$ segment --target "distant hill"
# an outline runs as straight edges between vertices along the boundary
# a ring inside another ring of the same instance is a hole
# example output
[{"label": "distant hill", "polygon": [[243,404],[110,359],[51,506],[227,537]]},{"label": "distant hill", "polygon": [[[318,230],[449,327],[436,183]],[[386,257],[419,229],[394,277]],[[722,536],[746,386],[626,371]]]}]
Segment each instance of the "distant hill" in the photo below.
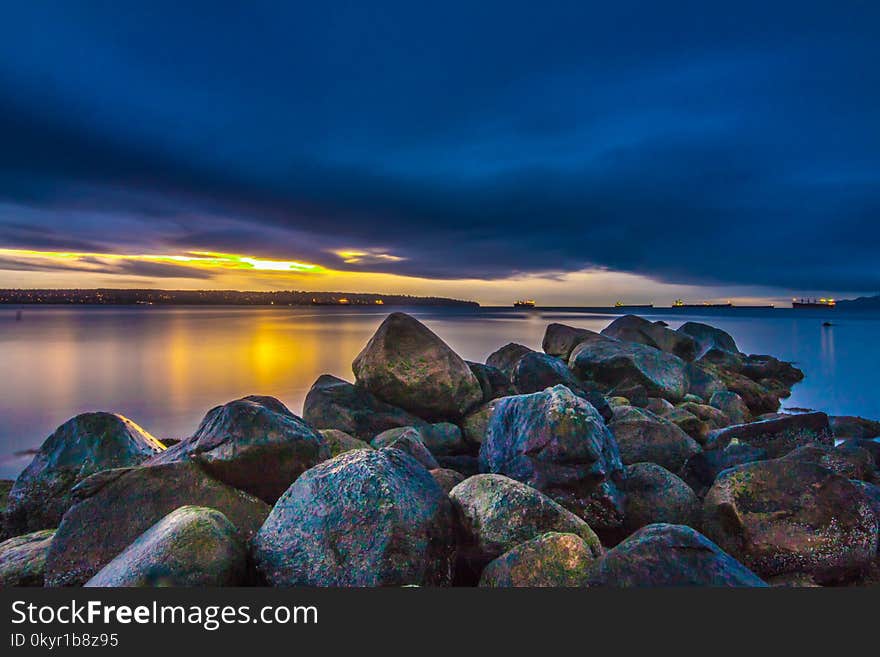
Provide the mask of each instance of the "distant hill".
[{"label": "distant hill", "polygon": [[841,300],[837,302],[837,306],[843,308],[850,310],[871,309],[880,309],[880,294],[868,297],[861,297],[849,300]]},{"label": "distant hill", "polygon": [[423,297],[404,295],[337,292],[285,291],[183,290],[137,289],[2,289],[0,293],[0,304],[71,304],[94,305],[127,305],[144,304],[167,305],[256,305],[307,306],[313,305],[352,306],[405,306],[480,307],[477,302],[437,297]]}]

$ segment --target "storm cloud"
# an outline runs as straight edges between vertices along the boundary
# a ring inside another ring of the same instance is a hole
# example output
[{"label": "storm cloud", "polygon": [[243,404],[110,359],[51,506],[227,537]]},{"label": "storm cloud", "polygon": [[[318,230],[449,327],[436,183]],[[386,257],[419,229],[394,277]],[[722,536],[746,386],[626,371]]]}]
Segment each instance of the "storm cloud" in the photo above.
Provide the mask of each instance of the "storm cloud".
[{"label": "storm cloud", "polygon": [[638,273],[662,282],[813,290],[874,292],[880,289],[880,122],[880,7],[872,3],[742,3],[724,9],[701,3],[508,3],[461,3],[254,3],[234,7],[219,3],[31,3],[5,11],[0,42],[0,247],[146,253],[204,250],[302,260],[337,269],[386,272],[442,279],[496,279],[522,274],[555,275],[592,268]]}]

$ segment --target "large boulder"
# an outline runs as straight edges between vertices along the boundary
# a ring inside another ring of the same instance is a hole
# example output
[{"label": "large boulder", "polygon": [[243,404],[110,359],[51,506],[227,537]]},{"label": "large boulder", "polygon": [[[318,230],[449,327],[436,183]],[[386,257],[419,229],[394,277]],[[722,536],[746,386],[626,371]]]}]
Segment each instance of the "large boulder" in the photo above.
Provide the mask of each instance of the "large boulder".
[{"label": "large boulder", "polygon": [[585,584],[589,570],[597,557],[588,544],[578,534],[549,532],[518,545],[491,562],[483,569],[479,584],[482,587],[579,587]]},{"label": "large boulder", "polygon": [[497,398],[509,395],[514,393],[510,380],[509,375],[496,367],[490,365],[469,361],[465,361],[479,383],[483,394],[483,402],[485,403]]},{"label": "large boulder", "polygon": [[569,360],[569,366],[578,378],[620,388],[641,385],[649,396],[662,397],[671,401],[680,401],[688,391],[688,381],[685,372],[685,362],[676,356],[655,348],[632,342],[624,342],[608,338],[583,342],[574,349]]},{"label": "large boulder", "polygon": [[64,516],[53,541],[47,559],[46,586],[69,586],[83,584],[131,544],[150,527],[180,506],[189,505],[209,507],[221,511],[247,539],[255,534],[270,510],[266,503],[211,477],[191,460],[169,464],[104,471],[84,480],[73,493],[79,499]]},{"label": "large boulder", "polygon": [[741,397],[736,392],[726,391],[715,391],[709,399],[709,405],[724,413],[730,421],[728,424],[743,424],[748,423],[751,419],[751,414],[748,407]]},{"label": "large boulder", "polygon": [[795,460],[815,463],[847,478],[872,482],[876,475],[873,456],[866,450],[859,447],[841,445],[836,447],[830,447],[826,445],[809,444],[797,448],[786,454],[784,458],[790,461]]},{"label": "large boulder", "polygon": [[703,509],[703,529],[707,536],[763,578],[790,573],[807,573],[820,583],[839,581],[860,573],[870,565],[877,552],[877,520],[865,495],[847,479],[815,463],[783,458],[747,464],[721,472],[705,497]]},{"label": "large boulder", "polygon": [[871,439],[880,437],[880,421],[872,420],[854,416],[833,416],[829,418],[830,424],[836,438],[841,439]]},{"label": "large boulder", "polygon": [[616,319],[607,327],[601,331],[601,335],[623,341],[639,343],[669,353],[673,354],[686,361],[694,361],[697,351],[697,344],[692,337],[683,333],[671,330],[661,323],[656,323],[634,315],[626,315]]},{"label": "large boulder", "polygon": [[430,469],[430,474],[445,493],[449,494],[454,487],[466,479],[465,475],[451,469],[443,468]]},{"label": "large boulder", "polygon": [[695,493],[683,480],[659,465],[652,463],[637,463],[628,466],[626,470],[626,501],[624,530],[631,533],[646,525],[658,523],[669,523],[694,527],[699,518],[700,504]]},{"label": "large boulder", "polygon": [[401,450],[411,456],[422,465],[429,470],[435,469],[440,467],[437,461],[422,441],[421,434],[415,429],[411,427],[391,429],[378,435],[370,444],[375,449],[389,448]]},{"label": "large boulder", "polygon": [[788,387],[804,379],[804,374],[801,370],[789,363],[768,355],[750,355],[745,357],[739,369],[740,373],[756,381],[769,380],[775,380]]},{"label": "large boulder", "polygon": [[687,392],[707,401],[711,398],[714,393],[727,390],[724,383],[714,367],[698,362],[686,363],[685,374],[687,381]]},{"label": "large boulder", "polygon": [[767,585],[757,575],[706,537],[690,527],[672,524],[653,524],[642,528],[607,553],[594,564],[588,579],[590,586],[619,587],[672,587],[695,586],[730,587],[762,587]]},{"label": "large boulder", "polygon": [[461,426],[463,437],[468,444],[475,445],[480,445],[484,441],[492,415],[498,400],[492,400],[472,411],[462,419]]},{"label": "large boulder", "polygon": [[833,437],[826,414],[818,412],[789,415],[773,419],[730,426],[711,433],[706,447],[711,449],[724,448],[734,440],[740,443],[745,443],[757,448],[766,450],[770,458],[776,458],[784,455],[798,447],[810,444],[833,446]]},{"label": "large boulder", "polygon": [[481,474],[470,477],[454,487],[449,495],[456,508],[462,524],[463,536],[460,556],[464,567],[477,575],[485,564],[518,545],[547,532],[558,532],[575,534],[585,541],[594,557],[602,553],[599,539],[587,523],[536,489],[504,476],[493,474]]},{"label": "large boulder", "polygon": [[865,451],[873,456],[875,468],[880,469],[880,442],[872,439],[847,439],[842,441],[838,447],[841,449],[860,449]]},{"label": "large boulder", "polygon": [[480,467],[483,472],[502,474],[530,485],[545,493],[587,521],[595,529],[618,527],[622,522],[622,495],[619,488],[624,476],[623,468],[614,438],[596,409],[585,400],[561,385],[538,393],[507,397],[498,401],[490,422],[486,438],[480,449]]},{"label": "large boulder", "polygon": [[599,333],[586,329],[577,328],[557,323],[552,323],[547,326],[542,343],[542,348],[545,353],[568,361],[572,351],[581,343],[601,337]]},{"label": "large boulder", "polygon": [[55,533],[54,529],[42,530],[11,538],[0,543],[0,589],[12,587],[42,587],[44,583],[45,563],[50,544]]},{"label": "large boulder", "polygon": [[454,516],[449,498],[426,469],[410,456],[396,449],[350,451],[314,467],[298,479],[279,500],[254,540],[253,553],[256,566],[270,584],[277,586],[367,586],[446,585],[452,581],[456,544]]},{"label": "large boulder", "polygon": [[486,364],[500,371],[509,378],[516,363],[524,356],[529,353],[533,352],[533,350],[523,345],[516,343],[508,343],[491,354],[487,357]]},{"label": "large boulder", "polygon": [[602,393],[595,385],[588,382],[581,382],[576,378],[563,360],[557,357],[537,352],[531,352],[521,357],[512,370],[511,379],[516,392],[520,394],[528,394],[538,392],[557,385],[563,385],[571,390],[575,394],[585,399],[593,405],[606,422],[610,420],[612,415],[611,409]]},{"label": "large boulder", "polygon": [[369,443],[358,439],[342,431],[334,429],[325,429],[319,431],[327,444],[331,458],[347,451],[358,449],[372,449]]},{"label": "large boulder", "polygon": [[271,397],[249,396],[214,408],[208,412],[194,434],[150,459],[146,464],[159,464],[194,459],[211,475],[223,482],[247,492],[271,504],[277,499],[302,472],[330,457],[330,450],[323,436],[290,411],[278,400]]},{"label": "large boulder", "polygon": [[78,483],[94,473],[107,469],[137,465],[165,449],[164,445],[133,422],[117,414],[98,412],[78,415],[61,425],[42,445],[27,468],[19,476],[8,496],[5,528],[10,535],[57,527],[63,515],[72,504],[71,491]]},{"label": "large boulder", "polygon": [[684,334],[693,339],[697,347],[696,358],[699,359],[707,356],[711,358],[714,352],[720,352],[739,355],[740,352],[733,337],[726,332],[713,326],[697,322],[687,322],[678,327],[677,332]]},{"label": "large boulder", "polygon": [[447,344],[420,322],[407,314],[397,312],[389,315],[353,362],[352,367],[358,385],[367,389],[383,401],[405,409],[426,420],[458,419],[483,400],[483,393],[479,382],[466,363]]},{"label": "large boulder", "polygon": [[210,508],[191,506],[182,506],[164,517],[140,536],[87,582],[85,587],[143,587],[166,586],[183,587],[234,586],[244,584],[247,572],[247,550],[244,540],[236,528],[221,512]]},{"label": "large boulder", "polygon": [[744,443],[732,443],[725,448],[703,451],[693,455],[687,461],[679,474],[684,481],[702,498],[722,471],[742,464],[765,460],[769,458],[766,450],[757,448]]},{"label": "large boulder", "polygon": [[777,411],[780,405],[780,395],[778,390],[770,390],[759,383],[733,370],[715,367],[713,371],[723,383],[726,389],[739,395],[743,400],[752,414],[756,416]]},{"label": "large boulder", "polygon": [[678,472],[690,457],[701,451],[700,445],[676,425],[643,409],[631,406],[622,406],[614,409],[614,418],[608,425],[614,435],[622,461],[626,464],[645,462],[655,463],[674,473]]},{"label": "large boulder", "polygon": [[303,419],[311,426],[318,430],[331,429],[342,431],[360,440],[368,442],[377,434],[390,428],[422,425],[424,421],[402,409],[379,400],[367,390],[331,375],[325,374],[318,378],[309,391],[304,402],[303,411]]}]

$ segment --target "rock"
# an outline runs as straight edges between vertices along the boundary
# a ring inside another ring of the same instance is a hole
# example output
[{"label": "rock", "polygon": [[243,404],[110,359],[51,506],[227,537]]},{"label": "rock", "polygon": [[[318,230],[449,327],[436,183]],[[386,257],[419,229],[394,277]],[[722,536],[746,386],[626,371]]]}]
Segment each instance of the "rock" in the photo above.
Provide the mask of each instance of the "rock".
[{"label": "rock", "polygon": [[644,408],[658,416],[664,416],[668,413],[673,411],[676,407],[671,403],[663,398],[652,397],[648,399],[648,403]]},{"label": "rock", "polygon": [[596,557],[588,544],[579,535],[568,533],[549,532],[518,545],[488,564],[483,571],[479,583],[480,587],[578,587],[584,585],[590,568]]},{"label": "rock", "polygon": [[5,540],[9,535],[6,529],[6,517],[8,498],[10,492],[14,484],[14,480],[0,480],[0,541]]},{"label": "rock", "polygon": [[42,445],[27,468],[19,476],[8,496],[5,526],[10,535],[57,527],[63,515],[72,504],[71,491],[74,486],[95,472],[107,469],[137,465],[164,449],[164,445],[133,422],[117,414],[98,412],[78,415],[61,425]]},{"label": "rock", "polygon": [[429,470],[440,467],[438,463],[434,457],[423,443],[419,431],[411,427],[391,429],[380,434],[371,442],[371,446],[376,449],[388,448],[401,450],[411,456],[422,465]]},{"label": "rock", "polygon": [[596,386],[586,382],[580,382],[572,373],[564,361],[557,357],[532,351],[518,360],[512,371],[511,379],[516,392],[520,394],[528,394],[542,391],[556,385],[563,385],[577,395],[587,400],[602,416],[605,421],[610,421],[612,414],[611,409],[602,393]]},{"label": "rock", "polygon": [[209,475],[231,486],[244,490],[272,505],[301,473],[330,457],[330,450],[323,436],[290,411],[278,400],[272,397],[250,396],[210,409],[193,435],[147,461],[148,465],[190,460],[197,461]]},{"label": "rock", "polygon": [[880,487],[876,484],[867,482],[860,480],[851,479],[850,481],[865,497],[874,515],[878,520],[878,530],[880,530]]},{"label": "rock", "polygon": [[497,403],[497,400],[492,400],[473,411],[463,418],[461,426],[464,439],[471,444],[480,445],[484,440],[492,414]]},{"label": "rock", "polygon": [[673,354],[686,361],[694,361],[697,351],[697,344],[692,337],[683,333],[671,330],[662,325],[654,323],[634,315],[625,315],[615,320],[601,332],[601,335],[623,341],[638,343],[669,353]]},{"label": "rock", "polygon": [[396,311],[386,318],[352,364],[357,383],[385,402],[398,406],[426,420],[435,421],[460,418],[483,400],[483,393],[478,380],[465,362],[441,339],[415,318]]},{"label": "rock", "polygon": [[625,397],[617,396],[612,396],[607,398],[609,405],[613,410],[618,407],[625,406],[629,406],[633,405],[630,400]]},{"label": "rock", "polygon": [[821,445],[810,444],[795,449],[787,454],[783,458],[794,461],[795,460],[815,463],[849,479],[865,480],[869,482],[875,479],[874,461],[872,455],[865,450],[858,447],[832,447]]},{"label": "rock", "polygon": [[423,443],[434,456],[448,456],[465,454],[469,453],[470,448],[464,439],[462,431],[457,425],[451,423],[444,422],[434,424],[419,431]]},{"label": "rock", "polygon": [[705,497],[703,509],[703,528],[706,535],[760,576],[767,577],[789,573],[808,573],[820,584],[842,581],[865,570],[877,553],[877,521],[864,494],[847,479],[814,463],[787,459],[776,459],[739,466],[722,471]]},{"label": "rock", "polygon": [[871,454],[874,460],[874,464],[875,468],[880,468],[880,442],[869,439],[849,439],[844,441],[837,446],[842,449],[862,449]]},{"label": "rock", "polygon": [[683,480],[659,465],[652,463],[637,463],[626,467],[626,499],[624,528],[629,534],[644,526],[657,523],[667,523],[694,527],[699,517],[700,504],[694,492]]},{"label": "rock", "polygon": [[718,376],[713,367],[700,363],[686,363],[685,374],[688,383],[687,388],[687,392],[703,399],[710,399],[715,392],[726,391],[726,387],[720,377]]},{"label": "rock", "polygon": [[104,471],[85,480],[73,491],[78,500],[63,517],[47,557],[46,585],[51,587],[83,584],[158,521],[182,505],[208,506],[221,512],[238,528],[245,538],[249,538],[256,532],[269,512],[269,507],[261,500],[212,478],[193,461],[183,461],[169,464]]},{"label": "rock", "polygon": [[590,330],[572,327],[557,323],[551,323],[546,329],[542,344],[542,348],[545,353],[568,361],[574,348],[583,342],[601,338],[600,334]]},{"label": "rock", "polygon": [[705,443],[711,430],[709,425],[700,418],[684,409],[677,407],[662,417],[667,421],[671,422],[677,426],[697,442],[701,445]]},{"label": "rock", "polygon": [[770,458],[776,458],[784,455],[798,447],[810,444],[833,446],[833,438],[826,414],[819,412],[785,416],[781,418],[731,426],[711,432],[707,445],[708,449],[724,448],[733,440],[766,450]]},{"label": "rock", "polygon": [[594,558],[603,552],[597,536],[586,522],[534,488],[504,476],[493,474],[480,474],[467,479],[453,488],[449,495],[458,512],[463,528],[463,543],[461,549],[461,558],[465,568],[469,569],[478,576],[484,565],[520,544],[548,532],[558,532],[574,534],[584,540]]},{"label": "rock", "polygon": [[353,437],[342,431],[334,429],[326,429],[319,431],[327,444],[331,458],[345,452],[357,449],[372,449],[372,447],[366,442]]},{"label": "rock", "polygon": [[499,370],[509,378],[517,362],[525,355],[534,351],[523,345],[516,343],[508,343],[488,356],[486,364]]},{"label": "rock", "polygon": [[665,587],[698,586],[762,587],[767,585],[758,576],[706,537],[690,527],[672,524],[653,524],[642,528],[606,554],[595,563],[588,578],[590,586],[619,587]]},{"label": "rock", "polygon": [[709,325],[697,322],[687,322],[678,327],[677,332],[687,335],[693,339],[697,347],[696,358],[700,359],[707,355],[711,358],[714,354],[709,352],[720,352],[739,355],[740,352],[732,336],[725,331]]},{"label": "rock", "polygon": [[769,458],[766,450],[736,442],[730,444],[726,448],[699,452],[690,457],[681,471],[680,476],[696,493],[699,497],[703,498],[721,471],[746,463],[765,460]]},{"label": "rock", "polygon": [[615,408],[614,420],[608,425],[614,435],[623,463],[628,464],[650,462],[658,464],[672,472],[678,472],[689,458],[700,451],[700,446],[689,436],[676,425],[645,410],[630,406]]},{"label": "rock", "polygon": [[722,411],[714,407],[709,405],[690,402],[685,402],[678,407],[686,411],[699,418],[707,424],[710,430],[726,427],[733,423],[727,415]]},{"label": "rock", "polygon": [[836,438],[841,439],[851,438],[862,439],[869,439],[880,437],[880,421],[871,420],[854,416],[833,416],[829,418],[830,424]]},{"label": "rock", "polygon": [[50,544],[55,533],[54,529],[38,531],[7,539],[0,544],[0,589],[14,587],[42,587],[44,583],[45,563]]},{"label": "rock", "polygon": [[751,419],[751,415],[747,406],[743,400],[737,393],[728,391],[719,391],[711,394],[709,405],[725,414],[729,420],[729,424],[743,424],[748,423]]},{"label": "rock", "polygon": [[184,587],[235,586],[244,584],[247,572],[247,551],[244,541],[235,526],[219,511],[207,507],[183,506],[164,517],[141,535],[88,581],[85,587],[148,587],[165,586]]},{"label": "rock", "polygon": [[702,404],[704,400],[696,394],[688,393],[684,395],[682,402],[687,403]]},{"label": "rock", "polygon": [[450,500],[428,471],[406,453],[393,449],[351,451],[318,465],[301,476],[279,500],[255,539],[252,551],[257,568],[272,586],[371,586],[448,585],[452,580],[456,544],[454,518]]},{"label": "rock", "polygon": [[430,474],[445,493],[449,494],[452,489],[467,478],[464,475],[454,470],[443,468],[438,468],[430,470]]},{"label": "rock", "polygon": [[508,397],[499,400],[491,419],[485,440],[480,447],[480,467],[483,472],[502,474],[535,487],[589,522],[594,529],[618,527],[622,522],[622,497],[619,489],[624,473],[614,438],[596,409],[562,385],[538,393]]},{"label": "rock", "polygon": [[768,355],[749,355],[744,360],[740,368],[740,373],[756,381],[767,380],[775,380],[788,387],[804,379],[804,373],[790,363],[782,361]]},{"label": "rock", "polygon": [[613,394],[624,394],[619,390],[624,386],[640,385],[645,388],[647,395],[662,397],[671,401],[679,401],[687,391],[687,378],[685,374],[685,362],[676,356],[654,348],[631,342],[622,342],[608,338],[604,340],[595,340],[579,344],[572,353],[569,362],[569,366],[578,378],[614,386],[618,390]]},{"label": "rock", "polygon": [[477,362],[465,361],[479,383],[483,394],[483,402],[485,403],[497,398],[514,394],[508,374],[495,367]]},{"label": "rock", "polygon": [[717,373],[727,389],[738,394],[743,400],[752,414],[757,415],[770,412],[775,412],[779,407],[779,396],[768,390],[756,382],[744,376],[733,371],[715,368]]},{"label": "rock", "polygon": [[368,443],[376,435],[390,428],[423,425],[424,421],[402,409],[381,401],[368,391],[336,377],[325,374],[318,378],[306,396],[303,409],[303,418],[308,424],[316,429],[337,429]]},{"label": "rock", "polygon": [[648,393],[644,386],[638,385],[621,385],[612,389],[608,394],[624,398],[628,400],[628,405],[644,408],[649,404],[649,398]]}]

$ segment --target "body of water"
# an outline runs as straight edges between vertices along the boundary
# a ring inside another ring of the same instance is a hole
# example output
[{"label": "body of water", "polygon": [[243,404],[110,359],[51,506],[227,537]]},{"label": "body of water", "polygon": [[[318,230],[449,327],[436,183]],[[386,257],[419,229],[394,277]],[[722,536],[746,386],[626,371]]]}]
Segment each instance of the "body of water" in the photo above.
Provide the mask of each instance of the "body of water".
[{"label": "body of water", "polygon": [[[157,307],[0,306],[0,478],[13,478],[32,458],[25,451],[37,447],[61,423],[80,412],[102,410],[122,413],[158,437],[180,438],[191,434],[210,407],[250,394],[273,395],[299,414],[308,389],[320,374],[330,373],[352,381],[351,362],[387,314],[388,310],[343,308]],[[877,378],[880,371],[880,313],[851,313],[827,311],[693,309],[657,311],[645,316],[668,322],[673,329],[687,320],[708,322],[732,333],[742,351],[768,354],[796,362],[807,375],[783,406],[814,408],[831,413],[880,418]],[[546,325],[554,321],[601,331],[615,315],[573,310],[453,309],[415,308],[406,310],[424,322],[466,359],[482,361],[493,351],[511,340],[539,349]]]}]

